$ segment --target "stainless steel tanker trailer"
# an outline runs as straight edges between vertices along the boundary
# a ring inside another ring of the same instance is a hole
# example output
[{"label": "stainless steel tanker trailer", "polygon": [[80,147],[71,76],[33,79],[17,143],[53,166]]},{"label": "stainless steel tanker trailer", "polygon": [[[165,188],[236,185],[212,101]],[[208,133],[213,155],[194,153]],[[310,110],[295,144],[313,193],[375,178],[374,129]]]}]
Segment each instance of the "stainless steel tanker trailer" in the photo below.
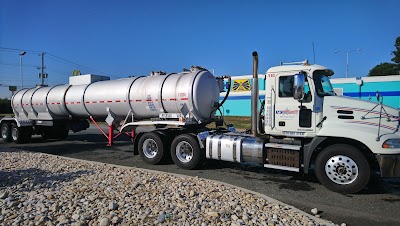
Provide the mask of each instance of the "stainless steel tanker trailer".
[{"label": "stainless steel tanker trailer", "polygon": [[[29,142],[32,134],[39,134],[47,138],[65,138],[70,130],[76,132],[86,129],[89,125],[87,119],[102,120],[112,118],[112,123],[117,129],[121,123],[139,122],[139,124],[187,126],[200,125],[211,122],[214,117],[214,111],[219,105],[219,98],[221,78],[216,78],[208,71],[201,67],[194,67],[181,73],[174,73],[168,74],[161,72],[152,72],[150,76],[128,78],[116,80],[111,80],[106,76],[89,75],[71,76],[69,84],[49,87],[37,87],[18,91],[12,98],[11,102],[15,118],[2,118],[1,127],[2,138],[6,141],[13,141],[17,143]],[[142,121],[147,118],[151,121]]]},{"label": "stainless steel tanker trailer", "polygon": [[[270,168],[305,173],[314,172],[319,181],[330,190],[343,193],[355,193],[366,187],[373,172],[378,171],[382,177],[400,177],[400,112],[384,104],[335,95],[330,81],[333,71],[320,65],[310,65],[307,61],[278,66],[270,68],[265,75],[265,99],[259,109],[258,71],[258,55],[253,52],[253,76],[251,94],[251,132],[237,132],[230,125],[224,126],[223,117],[215,115],[229,95],[230,76],[214,77],[207,69],[195,67],[180,73],[153,73],[149,76],[112,80],[107,77],[90,75],[70,77],[70,84],[50,87],[39,87],[21,90],[12,97],[12,107],[16,117],[0,119],[2,139],[6,141],[13,141],[19,143],[28,142],[33,134],[40,134],[46,138],[65,138],[69,130],[78,131],[88,128],[88,120],[105,120],[109,126],[108,135],[103,131],[112,145],[113,131],[117,130],[121,133],[129,133],[132,138],[135,155],[139,154],[142,160],[150,164],[157,164],[170,155],[175,164],[184,169],[192,169],[200,166],[206,158],[240,163],[251,162]],[[226,86],[225,98],[220,102],[220,92],[224,91],[224,80],[228,80]],[[205,125],[216,123],[216,129],[211,129]]]}]

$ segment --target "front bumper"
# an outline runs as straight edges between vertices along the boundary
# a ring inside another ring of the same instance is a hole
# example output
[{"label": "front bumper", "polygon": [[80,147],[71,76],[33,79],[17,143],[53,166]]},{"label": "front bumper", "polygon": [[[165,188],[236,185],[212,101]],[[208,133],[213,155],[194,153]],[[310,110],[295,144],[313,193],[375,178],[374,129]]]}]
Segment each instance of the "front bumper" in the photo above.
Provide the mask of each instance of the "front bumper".
[{"label": "front bumper", "polygon": [[394,155],[382,154],[378,154],[380,155],[376,155],[377,160],[379,164],[381,175],[381,177],[400,177],[400,155]]}]

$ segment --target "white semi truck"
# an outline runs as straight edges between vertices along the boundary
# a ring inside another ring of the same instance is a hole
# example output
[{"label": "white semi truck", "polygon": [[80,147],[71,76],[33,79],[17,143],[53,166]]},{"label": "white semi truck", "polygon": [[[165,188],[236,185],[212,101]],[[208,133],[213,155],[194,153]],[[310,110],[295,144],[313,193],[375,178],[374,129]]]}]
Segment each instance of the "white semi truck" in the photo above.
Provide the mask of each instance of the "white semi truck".
[{"label": "white semi truck", "polygon": [[[62,138],[68,136],[68,130],[79,131],[88,127],[87,119],[105,119],[110,126],[109,134],[110,142],[113,129],[117,129],[121,132],[131,132],[135,151],[146,163],[157,164],[170,154],[175,164],[184,169],[193,169],[201,166],[205,159],[213,159],[240,163],[247,162],[258,163],[264,167],[298,172],[307,174],[314,171],[319,181],[330,190],[342,193],[355,193],[367,186],[372,173],[378,171],[382,177],[400,177],[400,153],[399,110],[381,104],[335,95],[329,79],[334,71],[319,65],[310,65],[306,62],[278,66],[270,68],[265,75],[265,100],[258,106],[259,99],[258,80],[258,54],[253,52],[252,124],[251,133],[237,132],[230,125],[222,127],[223,118],[215,114],[229,95],[229,88],[223,101],[219,104],[219,93],[224,91],[223,79],[228,79],[228,88],[231,80],[228,76],[215,78],[208,70],[200,67],[193,67],[180,73],[171,73],[153,72],[151,76],[139,77],[109,81],[109,78],[91,75],[79,76],[70,79],[70,84],[51,87],[38,87],[20,90],[12,97],[12,105],[15,117],[1,119],[1,133],[3,140],[21,143],[29,141],[32,134],[40,134],[45,137]],[[209,129],[206,125],[213,122],[217,125],[217,129]]]}]

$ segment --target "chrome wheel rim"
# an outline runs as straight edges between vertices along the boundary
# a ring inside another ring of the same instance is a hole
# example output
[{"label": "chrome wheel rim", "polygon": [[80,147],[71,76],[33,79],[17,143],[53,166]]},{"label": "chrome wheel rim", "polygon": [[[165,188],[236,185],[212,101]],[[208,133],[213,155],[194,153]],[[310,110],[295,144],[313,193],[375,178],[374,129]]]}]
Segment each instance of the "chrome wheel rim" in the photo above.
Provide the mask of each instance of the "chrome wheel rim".
[{"label": "chrome wheel rim", "polygon": [[355,181],[359,173],[358,167],[354,160],[346,156],[340,155],[336,156],[332,156],[326,163],[325,166],[325,170],[326,174],[330,180],[337,184],[342,185],[350,184],[351,183]]},{"label": "chrome wheel rim", "polygon": [[6,125],[4,125],[1,130],[2,138],[5,139],[7,138],[8,134],[8,129]]},{"label": "chrome wheel rim", "polygon": [[18,128],[14,127],[14,129],[13,127],[11,132],[13,140],[17,140],[18,138]]},{"label": "chrome wheel rim", "polygon": [[143,143],[143,152],[146,157],[152,159],[150,158],[154,158],[157,155],[158,149],[157,143],[152,139],[146,139]]},{"label": "chrome wheel rim", "polygon": [[193,149],[189,142],[183,141],[179,143],[178,144],[176,148],[176,155],[180,162],[186,163],[190,162],[193,157]]}]

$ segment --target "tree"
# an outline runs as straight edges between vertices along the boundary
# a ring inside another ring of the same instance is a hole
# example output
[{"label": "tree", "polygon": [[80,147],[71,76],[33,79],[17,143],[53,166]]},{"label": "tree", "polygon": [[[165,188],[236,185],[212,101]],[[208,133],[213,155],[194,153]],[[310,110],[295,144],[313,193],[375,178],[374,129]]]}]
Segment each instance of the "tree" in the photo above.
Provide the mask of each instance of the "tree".
[{"label": "tree", "polygon": [[394,62],[398,64],[400,64],[400,37],[397,37],[396,41],[394,47],[395,45],[396,50],[394,51],[392,51],[392,53],[394,56],[394,58],[390,59]]},{"label": "tree", "polygon": [[382,63],[376,66],[372,69],[370,71],[368,76],[376,76],[393,75],[398,75],[400,69],[397,64],[390,63],[384,62],[386,63]]},{"label": "tree", "polygon": [[8,99],[9,98],[0,98],[0,103],[9,103],[12,101],[8,100]]},{"label": "tree", "polygon": [[395,45],[396,50],[391,52],[394,56],[395,57],[390,60],[395,63],[390,63],[384,62],[386,63],[381,63],[370,70],[368,76],[376,76],[395,75],[400,75],[400,36],[396,38]]}]

